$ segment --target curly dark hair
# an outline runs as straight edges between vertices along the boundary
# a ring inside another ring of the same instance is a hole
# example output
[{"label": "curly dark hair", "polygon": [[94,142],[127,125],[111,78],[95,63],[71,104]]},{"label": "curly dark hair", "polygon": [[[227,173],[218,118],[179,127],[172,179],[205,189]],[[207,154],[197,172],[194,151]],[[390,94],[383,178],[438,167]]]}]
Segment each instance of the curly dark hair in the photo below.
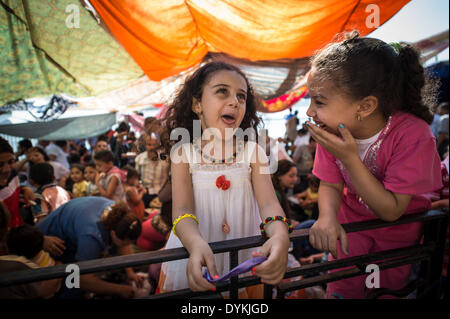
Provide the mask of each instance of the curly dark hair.
[{"label": "curly dark hair", "polygon": [[102,216],[101,221],[105,229],[109,231],[113,230],[118,238],[122,240],[130,240],[135,241],[140,236],[142,229],[142,225],[140,221],[131,211],[128,205],[124,202],[119,202],[112,206],[108,214]]},{"label": "curly dark hair", "polygon": [[256,113],[259,107],[260,100],[255,94],[245,74],[236,66],[224,62],[219,61],[208,63],[201,67],[188,77],[182,87],[178,92],[174,100],[169,106],[165,116],[161,121],[164,127],[161,136],[161,142],[163,150],[161,154],[164,159],[170,152],[172,146],[181,140],[173,141],[170,140],[170,133],[177,128],[183,128],[187,129],[190,135],[191,144],[193,140],[193,120],[199,120],[198,115],[192,111],[192,106],[193,98],[201,100],[204,86],[216,72],[225,70],[230,71],[234,71],[243,77],[247,85],[247,92],[246,109],[244,117],[240,127],[244,131],[248,128],[252,128],[256,133],[261,120]]},{"label": "curly dark hair", "polygon": [[276,172],[271,176],[272,182],[274,188],[279,194],[281,198],[280,204],[287,217],[293,219],[293,213],[290,208],[288,200],[285,191],[280,183],[280,178],[291,170],[292,167],[296,167],[296,165],[289,160],[283,159],[278,161],[278,167]]},{"label": "curly dark hair", "polygon": [[432,106],[436,104],[438,83],[436,79],[425,73],[420,61],[420,54],[410,45],[391,45],[374,38],[360,38],[357,31],[338,36],[345,38],[343,41],[331,43],[312,57],[311,63],[318,76],[326,80],[332,80],[336,86],[352,99],[357,100],[371,95],[376,97],[381,111],[386,118],[397,111],[407,112],[413,114],[431,124],[433,117],[431,110]]}]

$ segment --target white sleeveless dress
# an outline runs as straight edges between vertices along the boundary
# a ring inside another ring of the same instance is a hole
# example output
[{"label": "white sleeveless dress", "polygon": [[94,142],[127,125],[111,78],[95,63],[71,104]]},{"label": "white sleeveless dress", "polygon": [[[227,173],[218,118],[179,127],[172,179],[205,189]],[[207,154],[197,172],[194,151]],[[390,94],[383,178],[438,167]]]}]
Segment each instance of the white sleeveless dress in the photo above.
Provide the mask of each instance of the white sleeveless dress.
[{"label": "white sleeveless dress", "polygon": [[[244,152],[237,154],[236,162],[232,164],[201,164],[201,155],[193,149],[192,144],[184,144],[183,148],[188,156],[190,171],[192,178],[194,202],[194,212],[199,222],[199,230],[205,240],[210,243],[219,241],[260,235],[259,226],[261,221],[257,204],[254,194],[251,181],[251,171],[250,160],[257,144],[249,141],[244,148]],[[160,286],[161,292],[183,289],[188,287],[186,273],[187,259],[162,263]],[[215,263],[219,276],[229,272],[229,253],[215,254]],[[167,249],[182,247],[182,243],[172,232],[165,247]],[[226,190],[219,189],[216,184],[216,179],[223,174],[230,183],[230,187]],[[239,251],[239,263],[251,258],[251,254],[256,248]],[[225,233],[222,226],[224,221],[229,227],[229,232]]]}]

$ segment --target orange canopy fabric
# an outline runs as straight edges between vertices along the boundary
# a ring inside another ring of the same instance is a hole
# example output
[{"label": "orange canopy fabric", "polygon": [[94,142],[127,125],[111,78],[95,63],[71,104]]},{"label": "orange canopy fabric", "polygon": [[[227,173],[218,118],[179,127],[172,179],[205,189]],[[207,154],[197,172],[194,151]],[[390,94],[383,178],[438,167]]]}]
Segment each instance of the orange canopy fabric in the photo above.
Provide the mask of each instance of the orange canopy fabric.
[{"label": "orange canopy fabric", "polygon": [[151,80],[157,81],[180,72],[201,62],[207,52],[223,52],[235,57],[256,61],[307,57],[326,44],[338,33],[357,29],[362,36],[375,30],[373,23],[378,21],[374,15],[379,14],[379,26],[388,20],[406,4],[409,0],[285,0],[276,1],[270,0],[169,0],[165,1],[143,0],[89,0],[112,33]]}]

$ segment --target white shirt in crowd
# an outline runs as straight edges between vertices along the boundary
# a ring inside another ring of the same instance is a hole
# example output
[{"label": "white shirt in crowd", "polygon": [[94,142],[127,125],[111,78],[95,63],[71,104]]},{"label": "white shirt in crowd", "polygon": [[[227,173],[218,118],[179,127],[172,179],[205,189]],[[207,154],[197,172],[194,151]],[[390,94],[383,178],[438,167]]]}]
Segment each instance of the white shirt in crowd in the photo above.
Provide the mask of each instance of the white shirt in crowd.
[{"label": "white shirt in crowd", "polygon": [[63,151],[60,147],[53,143],[50,143],[45,149],[45,150],[48,156],[53,155],[57,157],[53,160],[61,164],[69,170],[70,166],[67,158],[68,154]]},{"label": "white shirt in crowd", "polygon": [[294,146],[297,148],[303,145],[308,145],[309,143],[310,138],[310,134],[308,131],[305,135],[301,136],[297,135],[296,139],[294,141]]}]

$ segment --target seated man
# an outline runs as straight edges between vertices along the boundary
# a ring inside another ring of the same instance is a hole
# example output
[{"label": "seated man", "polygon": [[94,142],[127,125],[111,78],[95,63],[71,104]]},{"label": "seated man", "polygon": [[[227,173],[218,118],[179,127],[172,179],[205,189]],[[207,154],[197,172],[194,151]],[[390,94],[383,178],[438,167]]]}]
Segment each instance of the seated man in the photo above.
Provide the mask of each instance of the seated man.
[{"label": "seated man", "polygon": [[157,134],[152,132],[149,136],[148,133],[145,138],[145,145],[146,151],[138,155],[135,161],[136,169],[141,177],[143,186],[147,189],[147,193],[143,197],[145,207],[149,207],[150,202],[155,198],[166,181],[168,179],[170,167],[168,161],[160,159],[157,150],[160,145]]}]

